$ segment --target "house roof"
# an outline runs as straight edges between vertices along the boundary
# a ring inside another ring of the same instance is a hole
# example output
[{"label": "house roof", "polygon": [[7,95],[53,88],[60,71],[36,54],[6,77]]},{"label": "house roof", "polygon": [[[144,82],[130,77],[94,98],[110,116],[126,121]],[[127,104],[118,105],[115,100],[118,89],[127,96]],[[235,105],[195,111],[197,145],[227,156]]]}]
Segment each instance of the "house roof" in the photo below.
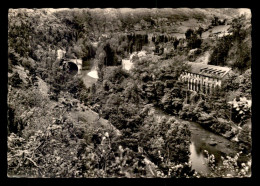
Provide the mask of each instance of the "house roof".
[{"label": "house roof", "polygon": [[232,68],[226,67],[217,66],[213,65],[209,65],[200,63],[189,62],[186,62],[187,64],[191,66],[190,72],[192,73],[199,74],[205,76],[212,77],[220,79],[224,77],[231,69]]}]

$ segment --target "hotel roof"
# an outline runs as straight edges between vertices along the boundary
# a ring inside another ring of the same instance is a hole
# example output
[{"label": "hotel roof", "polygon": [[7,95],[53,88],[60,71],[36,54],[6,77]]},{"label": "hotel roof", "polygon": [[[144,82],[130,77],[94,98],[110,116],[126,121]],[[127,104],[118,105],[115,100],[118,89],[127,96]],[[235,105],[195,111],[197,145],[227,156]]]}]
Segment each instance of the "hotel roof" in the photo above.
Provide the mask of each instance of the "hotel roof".
[{"label": "hotel roof", "polygon": [[188,62],[186,62],[187,64],[191,66],[190,72],[195,74],[199,74],[205,76],[212,77],[220,79],[224,77],[231,69],[232,68],[226,67],[217,66],[213,65],[209,65],[200,63]]}]

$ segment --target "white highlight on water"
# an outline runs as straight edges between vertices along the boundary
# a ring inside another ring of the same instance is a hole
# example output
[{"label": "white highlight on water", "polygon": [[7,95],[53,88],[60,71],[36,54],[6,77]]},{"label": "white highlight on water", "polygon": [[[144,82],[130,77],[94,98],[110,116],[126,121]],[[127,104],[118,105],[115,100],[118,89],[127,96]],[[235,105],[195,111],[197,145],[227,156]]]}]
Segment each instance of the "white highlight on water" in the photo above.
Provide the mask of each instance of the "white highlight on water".
[{"label": "white highlight on water", "polygon": [[98,73],[96,69],[97,68],[93,68],[87,75],[93,78],[98,79]]}]

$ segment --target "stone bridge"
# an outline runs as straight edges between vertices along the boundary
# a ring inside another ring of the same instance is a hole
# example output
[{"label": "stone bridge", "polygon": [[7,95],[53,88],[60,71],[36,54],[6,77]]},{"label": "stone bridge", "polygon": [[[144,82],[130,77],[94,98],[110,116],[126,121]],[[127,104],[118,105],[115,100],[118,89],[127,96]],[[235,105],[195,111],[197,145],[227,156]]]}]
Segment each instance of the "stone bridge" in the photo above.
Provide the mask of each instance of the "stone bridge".
[{"label": "stone bridge", "polygon": [[68,66],[70,71],[73,75],[80,74],[81,74],[82,68],[82,59],[72,59],[64,58],[63,60],[63,64],[69,65]]},{"label": "stone bridge", "polygon": [[82,59],[74,59],[66,58],[65,56],[66,52],[67,51],[60,49],[56,51],[57,55],[57,59],[61,60],[60,66],[61,64],[64,65],[65,65],[69,68],[70,72],[74,75],[79,74],[81,74],[82,68]]}]

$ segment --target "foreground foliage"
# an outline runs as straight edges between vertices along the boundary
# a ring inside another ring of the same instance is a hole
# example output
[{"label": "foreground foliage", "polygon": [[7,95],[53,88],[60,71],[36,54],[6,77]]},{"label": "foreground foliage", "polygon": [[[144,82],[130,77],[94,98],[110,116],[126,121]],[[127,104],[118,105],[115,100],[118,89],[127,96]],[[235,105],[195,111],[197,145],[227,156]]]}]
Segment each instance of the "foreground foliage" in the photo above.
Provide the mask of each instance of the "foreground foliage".
[{"label": "foreground foliage", "polygon": [[[210,59],[211,63],[217,65],[229,65],[238,69],[239,73],[234,73],[224,82],[223,89],[216,90],[212,95],[208,95],[191,93],[186,89],[187,85],[178,79],[180,74],[189,67],[183,64],[190,49],[196,49],[198,55],[211,47],[201,38],[202,28],[186,31],[186,39],[178,39],[166,33],[167,28],[174,31],[175,27],[166,23],[180,19],[184,22],[188,17],[183,12],[181,17],[169,12],[167,19],[162,19],[152,12],[136,12],[132,15],[118,12],[114,15],[120,15],[118,19],[104,16],[104,12],[84,10],[80,11],[74,10],[51,13],[43,10],[10,10],[8,26],[8,114],[7,135],[8,149],[7,153],[8,169],[8,176],[13,177],[127,177],[131,178],[150,177],[173,178],[204,177],[241,177],[250,176],[250,161],[246,164],[237,163],[238,155],[233,158],[228,157],[223,160],[223,166],[216,167],[212,154],[207,160],[212,168],[212,173],[208,175],[202,175],[194,171],[189,161],[191,136],[188,124],[177,120],[174,116],[197,122],[206,128],[230,139],[236,138],[242,151],[250,157],[251,145],[251,125],[249,121],[251,114],[250,107],[245,106],[244,102],[229,115],[229,108],[228,101],[233,101],[236,96],[251,99],[251,80],[249,43],[243,41],[248,39],[249,32],[239,26],[245,22],[242,17],[232,22],[233,36],[218,40]],[[82,80],[77,76],[71,76],[57,58],[57,49],[66,50],[66,58],[82,58],[88,68],[92,63],[98,68],[99,81],[90,88],[86,88]],[[144,58],[134,57],[134,69],[128,73],[120,67],[122,58],[128,57],[131,52],[145,50],[149,53]],[[159,56],[152,54],[153,46],[157,50],[162,44],[174,46],[174,50],[167,51],[165,55]],[[136,31],[140,27],[148,31],[159,31],[163,33],[152,36],[146,33],[122,34],[126,30]],[[153,111],[158,108],[169,114],[171,118],[159,117]],[[196,11],[188,16],[203,20],[203,16]],[[228,61],[235,54],[236,62]],[[222,47],[225,42],[230,44]],[[218,62],[223,60],[223,64]]]}]

